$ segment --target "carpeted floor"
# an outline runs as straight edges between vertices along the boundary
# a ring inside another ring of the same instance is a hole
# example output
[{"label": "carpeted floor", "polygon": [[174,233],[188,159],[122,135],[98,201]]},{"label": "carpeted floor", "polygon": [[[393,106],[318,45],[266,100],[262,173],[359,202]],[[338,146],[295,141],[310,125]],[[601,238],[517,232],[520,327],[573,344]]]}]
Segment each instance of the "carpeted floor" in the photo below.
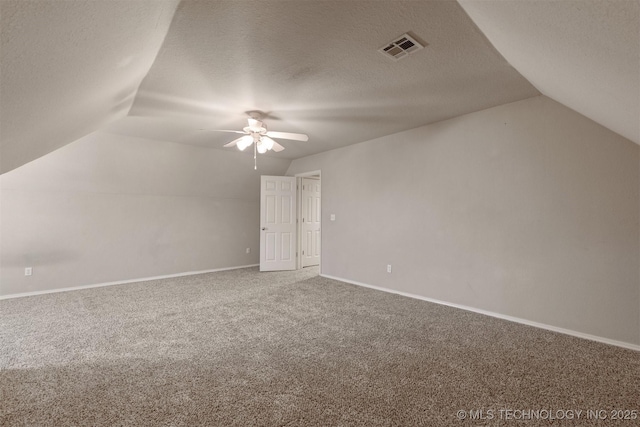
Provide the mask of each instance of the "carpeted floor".
[{"label": "carpeted floor", "polygon": [[0,301],[0,425],[5,426],[308,426],[460,426],[493,425],[518,426],[556,425],[639,426],[640,419],[640,353],[446,307],[317,277],[316,267],[296,272],[260,273],[253,268]]}]

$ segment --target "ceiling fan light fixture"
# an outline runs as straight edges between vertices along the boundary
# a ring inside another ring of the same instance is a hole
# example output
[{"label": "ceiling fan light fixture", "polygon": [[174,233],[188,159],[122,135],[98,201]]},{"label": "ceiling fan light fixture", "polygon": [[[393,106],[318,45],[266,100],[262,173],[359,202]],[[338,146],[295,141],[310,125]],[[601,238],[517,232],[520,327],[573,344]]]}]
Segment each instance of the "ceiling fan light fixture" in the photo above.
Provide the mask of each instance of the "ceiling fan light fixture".
[{"label": "ceiling fan light fixture", "polygon": [[266,153],[268,149],[267,149],[263,143],[259,141],[257,144],[257,149],[258,153],[262,154]]},{"label": "ceiling fan light fixture", "polygon": [[240,151],[242,151],[249,146],[250,146],[253,141],[253,137],[250,135],[245,135],[238,141],[237,146]]},{"label": "ceiling fan light fixture", "polygon": [[260,140],[262,145],[268,150],[271,150],[274,146],[275,141],[272,139],[268,137],[264,136],[262,136]]}]

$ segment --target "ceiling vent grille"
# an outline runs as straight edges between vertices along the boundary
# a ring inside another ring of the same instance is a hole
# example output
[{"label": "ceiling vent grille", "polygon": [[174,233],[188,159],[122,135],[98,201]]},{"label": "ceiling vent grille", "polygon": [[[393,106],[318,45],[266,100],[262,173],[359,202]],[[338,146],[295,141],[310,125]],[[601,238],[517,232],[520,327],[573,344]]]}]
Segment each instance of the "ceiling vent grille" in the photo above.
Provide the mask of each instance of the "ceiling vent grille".
[{"label": "ceiling vent grille", "polygon": [[424,48],[422,44],[408,34],[404,34],[381,48],[378,50],[385,56],[395,61],[403,58]]}]

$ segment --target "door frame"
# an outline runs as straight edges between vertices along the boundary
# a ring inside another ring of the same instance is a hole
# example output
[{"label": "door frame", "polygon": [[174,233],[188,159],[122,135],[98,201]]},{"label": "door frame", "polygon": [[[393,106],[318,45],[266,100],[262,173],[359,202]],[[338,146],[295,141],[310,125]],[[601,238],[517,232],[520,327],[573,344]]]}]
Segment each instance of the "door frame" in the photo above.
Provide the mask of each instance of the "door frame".
[{"label": "door frame", "polygon": [[319,266],[319,272],[322,272],[322,254],[323,250],[322,237],[322,230],[323,204],[322,200],[323,196],[322,185],[321,170],[317,170],[295,174],[297,190],[296,211],[297,232],[296,245],[296,270],[302,269],[302,258],[301,254],[302,242],[302,223],[301,219],[302,215],[302,178],[307,177],[318,177],[321,183],[320,200],[321,207],[320,208],[320,236],[321,248]]}]

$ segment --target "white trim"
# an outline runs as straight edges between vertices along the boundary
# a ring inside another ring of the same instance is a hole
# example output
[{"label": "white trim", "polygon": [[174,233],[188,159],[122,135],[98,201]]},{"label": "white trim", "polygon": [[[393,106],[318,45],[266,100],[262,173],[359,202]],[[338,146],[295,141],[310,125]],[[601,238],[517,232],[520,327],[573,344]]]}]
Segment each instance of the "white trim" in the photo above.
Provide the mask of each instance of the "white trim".
[{"label": "white trim", "polygon": [[321,179],[321,170],[317,170],[313,171],[300,173],[293,175],[296,177],[312,177],[319,176]]},{"label": "white trim", "polygon": [[301,255],[302,243],[302,223],[300,219],[302,211],[302,181],[303,177],[296,176],[296,195],[297,199],[296,208],[296,231],[297,235],[296,244],[296,270],[302,269],[302,259]]},{"label": "white trim", "polygon": [[452,307],[485,315],[509,321],[539,328],[568,335],[616,346],[637,351],[640,351],[640,345],[625,342],[571,330],[529,320],[493,312],[463,305],[430,298],[423,296],[377,286],[369,285],[364,283],[342,278],[324,274],[319,275],[326,278],[381,291],[401,295],[407,297]]},{"label": "white trim", "polygon": [[239,266],[215,269],[196,271],[166,275],[118,281],[71,287],[22,293],[16,294],[0,295],[0,300],[32,296],[54,293],[87,289],[101,287],[126,284],[130,283],[141,282],[171,278],[195,275],[214,272],[239,269],[259,266],[259,264],[253,264],[249,265]]}]

